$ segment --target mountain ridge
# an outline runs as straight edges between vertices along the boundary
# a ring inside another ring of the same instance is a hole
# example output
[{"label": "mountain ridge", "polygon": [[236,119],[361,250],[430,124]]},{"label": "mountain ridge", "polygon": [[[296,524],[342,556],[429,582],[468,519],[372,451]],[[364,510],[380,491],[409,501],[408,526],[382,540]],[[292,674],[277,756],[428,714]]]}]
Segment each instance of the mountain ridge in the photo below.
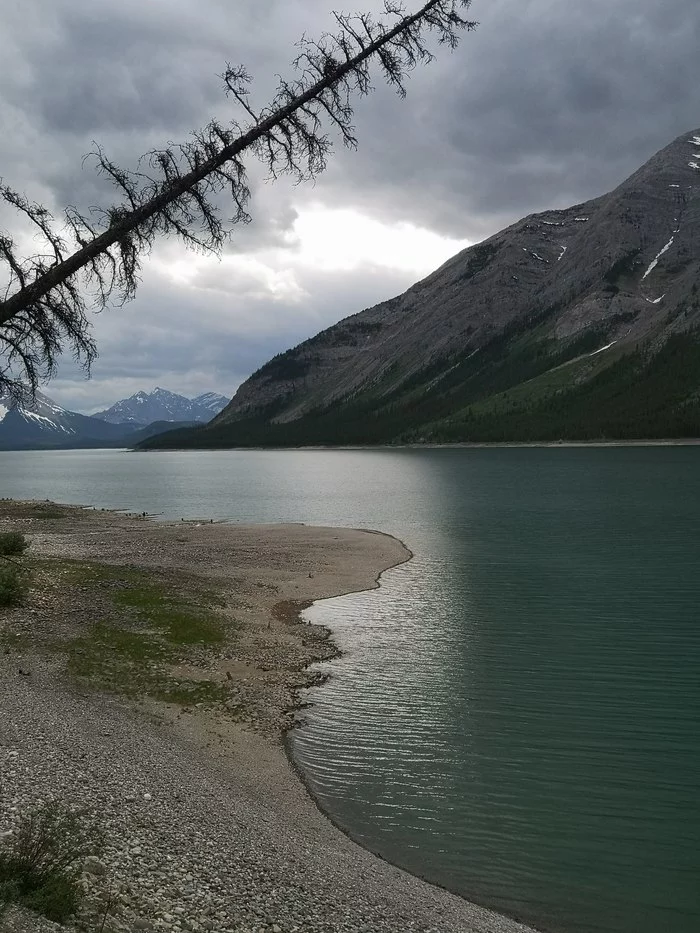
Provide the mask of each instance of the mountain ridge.
[{"label": "mountain ridge", "polygon": [[113,424],[131,423],[135,425],[146,426],[157,421],[179,421],[206,422],[221,411],[230,400],[224,396],[213,392],[204,393],[192,399],[157,386],[149,393],[142,390],[125,399],[121,399],[105,410],[96,413],[91,416]]},{"label": "mountain ridge", "polygon": [[91,417],[66,409],[38,390],[32,403],[19,405],[7,397],[0,397],[0,449],[55,448],[100,445],[111,446],[124,438],[127,432],[123,429]]},{"label": "mountain ridge", "polygon": [[[161,421],[144,426],[132,423],[114,424],[64,408],[44,393],[38,390],[32,402],[18,404],[8,397],[0,397],[0,450],[102,448],[109,448],[133,446],[155,434],[168,430],[172,425]],[[195,422],[183,421],[177,424],[181,427],[192,427]]]},{"label": "mountain ridge", "polygon": [[[700,320],[700,131],[690,131],[661,150],[611,192],[573,207],[533,213],[455,256],[402,294],[339,322],[266,363],[240,387],[227,407],[205,428],[188,435],[163,435],[153,445],[233,446],[263,444],[447,442],[498,439],[548,439],[553,430],[564,436],[657,436],[667,427],[687,436],[700,434],[698,405]],[[656,397],[646,399],[646,415],[634,401],[634,382],[656,384]],[[672,368],[680,355],[689,373],[684,382]],[[576,415],[567,421],[564,395]],[[556,415],[545,425],[547,411]]]}]

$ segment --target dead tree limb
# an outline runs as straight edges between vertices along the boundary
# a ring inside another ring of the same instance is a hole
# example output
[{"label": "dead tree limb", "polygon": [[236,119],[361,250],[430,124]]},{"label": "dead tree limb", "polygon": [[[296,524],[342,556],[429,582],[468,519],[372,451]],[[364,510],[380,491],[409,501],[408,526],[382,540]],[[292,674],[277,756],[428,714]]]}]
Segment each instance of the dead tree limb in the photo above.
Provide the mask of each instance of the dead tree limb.
[{"label": "dead tree limb", "polygon": [[[433,60],[426,41],[432,32],[440,44],[455,48],[461,30],[471,30],[477,25],[463,17],[472,0],[430,0],[411,15],[396,0],[384,0],[384,16],[334,14],[338,30],[315,40],[301,38],[291,80],[281,79],[271,103],[256,114],[249,100],[250,77],[244,68],[228,65],[222,76],[226,91],[237,104],[239,116],[226,126],[213,121],[183,144],[151,152],[141,158],[136,172],[117,167],[99,147],[92,153],[99,171],[116,187],[121,199],[112,206],[85,215],[69,207],[58,225],[47,209],[0,183],[0,197],[28,220],[46,247],[41,254],[20,258],[11,235],[0,233],[0,266],[5,268],[5,297],[0,302],[0,393],[18,398],[35,393],[40,382],[54,374],[59,356],[68,347],[87,370],[97,354],[86,312],[90,296],[98,309],[130,300],[136,291],[141,262],[159,235],[175,234],[190,246],[218,253],[234,225],[250,221],[247,209],[250,195],[242,156],[251,154],[265,164],[273,178],[287,172],[301,181],[315,177],[324,170],[332,146],[330,132],[336,132],[347,146],[355,147],[352,98],[370,93],[370,63],[377,62],[386,81],[404,97],[406,76],[416,65]],[[233,199],[233,216],[223,222],[216,200],[225,191]]]}]

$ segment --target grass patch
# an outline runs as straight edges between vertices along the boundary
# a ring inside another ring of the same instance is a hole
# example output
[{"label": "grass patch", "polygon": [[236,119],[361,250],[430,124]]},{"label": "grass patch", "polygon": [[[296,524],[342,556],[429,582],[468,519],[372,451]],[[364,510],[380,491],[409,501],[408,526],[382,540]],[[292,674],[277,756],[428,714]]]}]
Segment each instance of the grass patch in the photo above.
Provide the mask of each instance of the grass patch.
[{"label": "grass patch", "polygon": [[187,706],[199,704],[216,705],[227,699],[223,685],[210,681],[173,679],[168,669],[182,659],[175,650],[158,635],[136,632],[98,623],[86,637],[71,641],[68,650],[68,669],[75,676],[94,687],[134,697],[145,696],[159,701]]},{"label": "grass patch", "polygon": [[97,622],[87,636],[75,639],[70,643],[69,650],[72,657],[86,659],[91,657],[96,649],[101,657],[107,660],[118,657],[124,662],[128,662],[138,665],[156,661],[170,661],[175,659],[162,641],[156,636]]},{"label": "grass patch", "polygon": [[225,634],[219,618],[209,610],[189,606],[180,600],[174,600],[163,587],[149,580],[115,592],[114,600],[117,605],[134,610],[148,625],[158,629],[170,643],[184,645],[217,645],[224,641]]},{"label": "grass patch", "polygon": [[212,615],[208,617],[185,612],[174,612],[169,617],[166,636],[171,643],[183,645],[217,645],[224,641],[224,633],[218,619]]},{"label": "grass patch", "polygon": [[[155,574],[138,568],[64,560],[42,560],[33,562],[36,569],[48,570],[57,585],[93,590],[120,612],[120,620],[128,623],[128,629],[121,625],[108,636],[118,640],[117,631],[155,633],[174,645],[192,645],[215,646],[224,642],[230,624],[225,625],[212,607],[225,608],[226,602],[219,593],[198,591],[194,581],[165,582],[157,578]],[[138,642],[126,636],[123,644],[114,647],[138,651]]]},{"label": "grass patch", "polygon": [[[229,604],[228,594],[205,586],[201,580],[133,567],[62,559],[44,558],[29,561],[35,578],[44,592],[53,592],[61,605],[68,603],[82,622],[82,629],[76,636],[74,622],[64,634],[53,634],[43,641],[43,648],[66,655],[68,673],[87,687],[137,698],[144,697],[185,706],[221,704],[229,697],[225,685],[216,681],[183,679],[172,672],[175,666],[193,663],[206,669],[207,653],[220,647],[235,634],[238,623],[230,618],[223,618],[220,611]],[[21,639],[0,628],[0,644],[9,649],[26,645],[29,633],[22,633]]]},{"label": "grass patch", "polygon": [[63,585],[80,588],[99,596],[105,618],[94,624],[87,633],[71,640],[67,646],[69,672],[95,687],[132,696],[146,696],[165,702],[187,705],[220,703],[227,697],[223,685],[209,681],[174,680],[169,668],[194,656],[200,657],[203,649],[219,647],[235,627],[223,621],[205,602],[223,605],[220,595],[188,590],[184,593],[183,580],[172,584],[140,569],[61,561],[60,578]]}]

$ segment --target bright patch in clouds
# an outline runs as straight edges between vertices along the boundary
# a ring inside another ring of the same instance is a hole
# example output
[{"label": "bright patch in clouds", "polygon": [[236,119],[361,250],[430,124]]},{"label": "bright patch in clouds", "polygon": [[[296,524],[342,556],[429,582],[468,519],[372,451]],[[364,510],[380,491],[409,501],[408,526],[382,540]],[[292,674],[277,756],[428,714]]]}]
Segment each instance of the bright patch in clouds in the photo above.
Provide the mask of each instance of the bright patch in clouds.
[{"label": "bright patch in clouds", "polygon": [[296,208],[285,202],[278,212],[280,221],[251,231],[252,237],[240,230],[219,259],[190,251],[173,239],[159,242],[144,264],[142,285],[133,304],[95,318],[95,335],[101,354],[93,369],[94,380],[86,385],[81,375],[67,364],[49,393],[68,408],[95,411],[139,390],[159,385],[191,396],[211,390],[232,394],[239,383],[270,358],[348,316],[401,293],[470,243],[444,237],[414,224],[382,222],[351,208],[331,208],[317,202]]},{"label": "bright patch in clouds", "polygon": [[430,231],[407,223],[393,224],[383,223],[351,209],[333,209],[317,205],[298,213],[289,242],[296,245],[296,257],[301,264],[329,271],[347,271],[366,265],[410,272],[422,276],[432,271],[457,252],[469,245],[469,241],[448,239]]},{"label": "bright patch in clouds", "polygon": [[157,270],[177,286],[199,290],[235,293],[251,300],[267,298],[277,302],[297,304],[309,298],[308,273],[347,273],[364,269],[385,270],[406,275],[406,287],[435,269],[457,252],[470,245],[470,241],[450,239],[408,223],[384,223],[351,209],[333,209],[318,204],[298,211],[292,226],[285,236],[285,247],[265,247],[249,254],[226,253],[218,263],[175,246],[166,247],[151,259]]}]

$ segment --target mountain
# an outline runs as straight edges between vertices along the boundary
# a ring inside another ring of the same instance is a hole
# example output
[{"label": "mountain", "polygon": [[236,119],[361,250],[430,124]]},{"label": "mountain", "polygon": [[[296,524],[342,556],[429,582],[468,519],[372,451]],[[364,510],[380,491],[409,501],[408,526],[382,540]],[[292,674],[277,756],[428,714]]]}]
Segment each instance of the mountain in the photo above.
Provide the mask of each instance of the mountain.
[{"label": "mountain", "polygon": [[129,423],[135,426],[145,426],[157,421],[176,422],[206,422],[221,411],[230,399],[215,393],[206,393],[193,399],[156,387],[151,393],[140,391],[128,398],[119,401],[105,411],[97,413],[93,417],[115,424]]},{"label": "mountain", "polygon": [[[7,397],[0,397],[0,450],[39,449],[109,448],[133,446],[159,433],[172,429],[172,422],[156,422],[144,427],[130,423],[116,425],[99,419],[70,411],[58,405],[44,393],[37,392],[34,403],[19,406]],[[194,421],[178,422],[178,427],[190,428],[196,425]]]},{"label": "mountain", "polygon": [[219,413],[229,403],[230,399],[223,395],[211,392],[207,392],[192,399],[192,404],[210,413],[209,416],[210,418]]},{"label": "mountain", "polygon": [[484,241],[461,252],[402,295],[346,319],[266,363],[241,386],[227,407],[202,430],[161,435],[150,446],[229,446],[631,438],[700,437],[700,130],[678,137],[613,191],[586,203],[529,216]]},{"label": "mountain", "polygon": [[0,449],[55,448],[105,446],[119,446],[132,431],[65,409],[41,392],[37,392],[35,401],[31,405],[15,406],[8,397],[0,397]]}]

